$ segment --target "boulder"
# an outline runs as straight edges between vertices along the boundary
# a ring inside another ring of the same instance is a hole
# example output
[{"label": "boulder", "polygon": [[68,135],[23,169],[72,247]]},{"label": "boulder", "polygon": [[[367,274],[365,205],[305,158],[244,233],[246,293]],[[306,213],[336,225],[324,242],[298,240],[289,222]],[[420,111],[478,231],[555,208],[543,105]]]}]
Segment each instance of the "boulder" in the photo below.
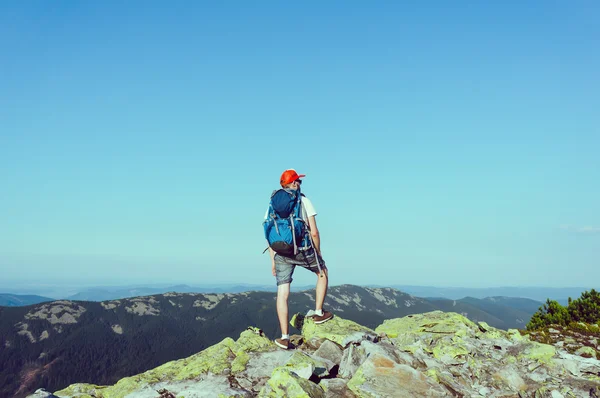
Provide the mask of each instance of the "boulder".
[{"label": "boulder", "polygon": [[281,397],[292,398],[304,398],[308,397],[313,398],[325,398],[325,393],[323,389],[314,383],[299,376],[291,370],[286,368],[276,368],[265,386],[261,390],[257,397],[264,398],[277,398]]},{"label": "boulder", "polygon": [[[257,328],[247,328],[236,341],[229,338],[195,355],[168,363],[143,373],[122,379],[112,386],[100,386],[92,384],[75,384],[53,394],[59,397],[135,398],[165,396],[169,394],[188,398],[209,397],[374,397],[587,397],[600,388],[600,362],[590,350],[574,354],[565,348],[541,343],[517,330],[501,331],[481,322],[475,323],[459,314],[436,311],[386,321],[374,330],[337,316],[324,324],[315,325],[311,318],[296,315],[292,321],[304,334],[296,338],[296,350],[281,350]],[[53,396],[43,390],[30,397],[43,398]],[[560,337],[562,333],[547,333]]]}]

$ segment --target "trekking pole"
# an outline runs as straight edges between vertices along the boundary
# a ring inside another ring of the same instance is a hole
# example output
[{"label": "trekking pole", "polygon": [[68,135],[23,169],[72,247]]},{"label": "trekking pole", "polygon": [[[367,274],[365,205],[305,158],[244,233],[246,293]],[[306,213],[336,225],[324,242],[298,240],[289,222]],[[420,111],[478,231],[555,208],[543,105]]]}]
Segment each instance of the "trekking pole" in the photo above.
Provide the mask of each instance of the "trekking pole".
[{"label": "trekking pole", "polygon": [[319,271],[319,277],[323,278],[323,270],[321,267],[321,263],[319,260],[319,253],[317,253],[317,248],[315,247],[315,243],[312,238],[312,234],[310,232],[310,225],[308,222],[308,216],[306,213],[306,209],[305,211],[304,206],[302,203],[302,194],[299,189],[298,191],[298,195],[299,193],[298,199],[300,202],[300,213],[302,213],[302,215],[306,217],[306,221],[303,223],[306,224],[306,229],[308,232],[308,238],[310,239],[310,243],[313,248],[313,250],[315,253],[315,258],[317,261],[317,268]]},{"label": "trekking pole", "polygon": [[306,230],[308,231],[309,239],[315,253],[315,257],[317,262],[317,266],[319,271],[319,276],[322,277],[323,275],[323,271],[320,264],[319,258],[319,254],[316,249],[312,236],[308,219],[306,212],[302,203],[302,195],[299,191],[300,211],[306,218],[305,225],[306,223]]},{"label": "trekking pole", "polygon": [[322,277],[323,277],[323,271],[320,265],[319,257],[319,253],[317,253],[316,247],[315,247],[311,232],[310,233],[310,228],[308,228],[308,231],[312,247],[313,247],[313,251],[315,252],[315,257],[317,262],[317,266],[319,271],[319,276]]}]

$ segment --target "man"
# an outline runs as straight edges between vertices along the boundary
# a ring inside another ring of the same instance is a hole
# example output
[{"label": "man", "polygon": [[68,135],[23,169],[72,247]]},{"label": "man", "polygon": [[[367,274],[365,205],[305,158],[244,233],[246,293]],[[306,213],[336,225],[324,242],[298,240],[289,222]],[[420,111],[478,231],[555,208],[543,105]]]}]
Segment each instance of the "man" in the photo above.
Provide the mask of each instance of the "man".
[{"label": "man", "polygon": [[[301,199],[302,206],[301,217],[308,224],[311,236],[312,248],[305,251],[299,251],[296,255],[284,256],[277,253],[269,247],[272,263],[272,273],[277,279],[277,312],[282,334],[281,338],[275,339],[275,344],[284,349],[290,349],[288,302],[293,273],[297,265],[314,272],[317,276],[315,312],[312,318],[316,324],[321,324],[333,318],[333,314],[322,310],[328,287],[328,272],[321,255],[320,237],[315,218],[317,214],[311,201],[303,195]],[[283,171],[280,180],[281,187],[285,189],[298,190],[302,183],[301,178],[306,175],[298,175],[295,170],[291,169]]]}]

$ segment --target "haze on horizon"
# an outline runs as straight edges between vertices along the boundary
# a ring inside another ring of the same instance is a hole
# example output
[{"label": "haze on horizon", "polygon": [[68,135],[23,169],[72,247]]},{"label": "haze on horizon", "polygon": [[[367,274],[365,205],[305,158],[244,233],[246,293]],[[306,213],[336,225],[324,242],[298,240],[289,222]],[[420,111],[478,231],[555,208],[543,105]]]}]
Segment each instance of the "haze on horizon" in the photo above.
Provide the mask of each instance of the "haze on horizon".
[{"label": "haze on horizon", "polygon": [[[269,198],[283,169],[294,168],[307,175],[303,189],[316,205],[324,255],[331,273],[331,284],[486,287],[501,286],[588,287],[600,279],[600,155],[600,70],[598,2],[586,1],[573,4],[534,1],[522,4],[456,2],[403,5],[399,3],[353,4],[334,0],[325,4],[291,4],[269,1],[258,4],[182,4],[98,2],[70,4],[35,1],[0,4],[0,153],[0,287],[20,283],[50,284],[239,283],[274,284],[260,224]],[[315,277],[298,269],[294,284],[311,285]]]}]

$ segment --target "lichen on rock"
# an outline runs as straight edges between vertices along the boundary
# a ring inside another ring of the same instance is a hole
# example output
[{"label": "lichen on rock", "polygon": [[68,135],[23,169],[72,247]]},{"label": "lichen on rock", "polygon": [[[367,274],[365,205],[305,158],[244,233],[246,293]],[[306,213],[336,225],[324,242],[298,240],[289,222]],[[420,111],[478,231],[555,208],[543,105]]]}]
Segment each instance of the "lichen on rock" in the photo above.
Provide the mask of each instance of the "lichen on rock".
[{"label": "lichen on rock", "polygon": [[460,314],[435,311],[386,321],[374,330],[337,316],[324,324],[316,325],[312,319],[297,314],[292,321],[303,333],[296,340],[296,350],[281,350],[258,328],[251,327],[241,333],[236,341],[228,338],[190,357],[173,361],[143,373],[122,379],[113,386],[98,386],[90,384],[76,384],[55,393],[59,397],[93,396],[98,398],[135,397],[156,397],[156,389],[165,389],[178,397],[304,397],[474,397],[478,396],[501,397],[529,397],[588,396],[591,389],[600,389],[600,361],[590,356],[591,350],[575,355],[560,347],[540,343],[516,330],[501,331],[482,322],[474,323]]},{"label": "lichen on rock", "polygon": [[286,368],[276,368],[273,372],[270,379],[257,396],[263,398],[281,398],[279,397],[296,398],[304,397],[309,398],[325,398],[325,393],[323,389],[314,383],[299,376],[291,370]]}]

